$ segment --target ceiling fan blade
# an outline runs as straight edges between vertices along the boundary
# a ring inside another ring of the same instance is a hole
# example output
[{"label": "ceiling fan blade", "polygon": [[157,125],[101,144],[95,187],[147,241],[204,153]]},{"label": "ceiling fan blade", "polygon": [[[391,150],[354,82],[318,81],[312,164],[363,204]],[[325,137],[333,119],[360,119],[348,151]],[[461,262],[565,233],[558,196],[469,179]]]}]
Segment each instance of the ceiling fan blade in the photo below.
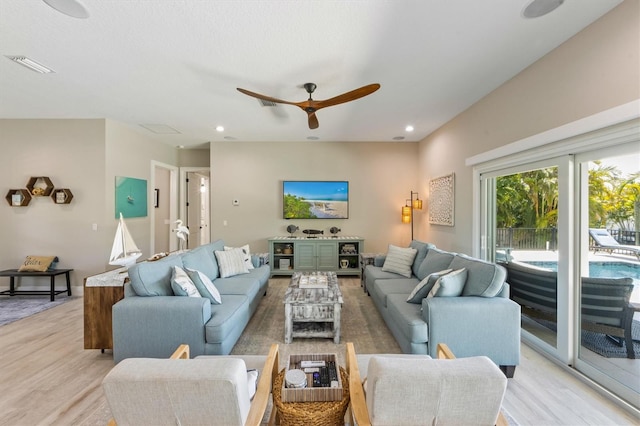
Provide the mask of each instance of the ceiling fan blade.
[{"label": "ceiling fan blade", "polygon": [[355,100],[368,95],[374,92],[380,88],[380,84],[374,83],[376,84],[370,84],[334,97],[329,99],[317,101],[314,102],[314,106],[316,110],[327,107]]},{"label": "ceiling fan blade", "polygon": [[297,105],[297,103],[292,102],[279,99],[249,91],[241,88],[237,88],[238,91],[244,94],[255,98],[273,102],[276,103],[288,104],[293,105]]},{"label": "ceiling fan blade", "polygon": [[308,120],[309,128],[311,129],[315,129],[319,127],[319,123],[317,118],[315,114],[315,112],[308,112]]}]

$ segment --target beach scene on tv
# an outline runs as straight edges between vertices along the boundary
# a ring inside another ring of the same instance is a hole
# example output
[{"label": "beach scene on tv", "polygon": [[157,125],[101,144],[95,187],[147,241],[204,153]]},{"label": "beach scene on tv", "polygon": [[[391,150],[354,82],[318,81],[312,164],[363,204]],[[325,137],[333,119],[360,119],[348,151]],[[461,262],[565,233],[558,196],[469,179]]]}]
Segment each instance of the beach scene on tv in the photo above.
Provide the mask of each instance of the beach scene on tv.
[{"label": "beach scene on tv", "polygon": [[344,181],[285,181],[283,184],[283,210],[285,219],[344,219],[348,218],[348,182]]}]

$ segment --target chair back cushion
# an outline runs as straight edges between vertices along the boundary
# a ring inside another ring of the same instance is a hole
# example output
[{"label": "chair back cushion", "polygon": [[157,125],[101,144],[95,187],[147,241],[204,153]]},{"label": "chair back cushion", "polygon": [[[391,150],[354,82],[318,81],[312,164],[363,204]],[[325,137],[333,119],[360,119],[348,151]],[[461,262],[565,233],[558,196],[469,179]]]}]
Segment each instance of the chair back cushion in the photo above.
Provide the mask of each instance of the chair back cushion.
[{"label": "chair back cushion", "polygon": [[461,358],[450,360],[408,359],[372,356],[369,363],[366,386],[366,402],[372,425],[402,424],[406,426],[432,424],[454,424],[495,425],[506,389],[507,379],[494,363],[486,357]]},{"label": "chair back cushion", "polygon": [[628,314],[630,297],[634,288],[633,279],[629,277],[607,278],[594,278],[582,277],[582,321],[590,322],[614,326],[615,327],[624,327]]},{"label": "chair back cushion", "polygon": [[192,359],[188,360],[133,358],[126,359],[117,364],[103,380],[103,388],[113,416],[118,426],[148,424],[159,425],[196,424],[219,425],[241,425],[245,423],[250,407],[250,402],[247,385],[247,370],[243,359],[225,357],[217,359]]}]

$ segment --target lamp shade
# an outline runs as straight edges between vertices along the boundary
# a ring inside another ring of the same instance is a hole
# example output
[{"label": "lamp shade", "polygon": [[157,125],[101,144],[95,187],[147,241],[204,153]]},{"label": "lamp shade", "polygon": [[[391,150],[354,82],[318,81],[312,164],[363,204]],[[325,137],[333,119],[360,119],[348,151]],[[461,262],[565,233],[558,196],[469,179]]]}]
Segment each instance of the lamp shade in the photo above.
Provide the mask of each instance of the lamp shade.
[{"label": "lamp shade", "polygon": [[410,223],[411,221],[411,207],[409,206],[403,206],[402,209],[402,223]]},{"label": "lamp shade", "polygon": [[413,209],[421,210],[422,208],[422,200],[418,199],[414,199],[416,200],[413,200]]}]

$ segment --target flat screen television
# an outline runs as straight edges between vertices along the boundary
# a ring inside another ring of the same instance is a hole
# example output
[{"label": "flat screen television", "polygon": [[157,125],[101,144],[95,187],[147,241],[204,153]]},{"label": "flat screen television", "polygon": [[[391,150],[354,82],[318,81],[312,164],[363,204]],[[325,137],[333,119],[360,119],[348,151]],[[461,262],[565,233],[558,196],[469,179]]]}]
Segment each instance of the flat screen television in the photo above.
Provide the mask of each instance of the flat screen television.
[{"label": "flat screen television", "polygon": [[349,184],[348,181],[283,181],[283,219],[348,219]]}]

